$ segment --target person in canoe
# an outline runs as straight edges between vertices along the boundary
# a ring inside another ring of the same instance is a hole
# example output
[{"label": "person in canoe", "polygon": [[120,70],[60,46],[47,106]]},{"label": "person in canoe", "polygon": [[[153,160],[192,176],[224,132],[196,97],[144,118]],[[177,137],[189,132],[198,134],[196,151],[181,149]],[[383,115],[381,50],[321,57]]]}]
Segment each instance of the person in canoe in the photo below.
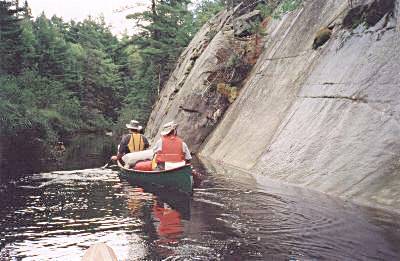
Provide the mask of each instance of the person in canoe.
[{"label": "person in canoe", "polygon": [[161,138],[158,140],[153,148],[155,155],[153,162],[153,168],[156,168],[160,170],[175,168],[187,164],[191,162],[192,157],[187,145],[177,134],[177,127],[179,126],[172,121],[165,124],[161,131]]},{"label": "person in canoe", "polygon": [[118,152],[116,156],[112,156],[112,160],[121,160],[124,155],[130,153],[137,152],[145,150],[149,148],[149,143],[147,139],[141,132],[143,128],[139,124],[139,122],[135,120],[131,120],[129,124],[125,124],[130,133],[123,136],[120,143],[118,147]]}]

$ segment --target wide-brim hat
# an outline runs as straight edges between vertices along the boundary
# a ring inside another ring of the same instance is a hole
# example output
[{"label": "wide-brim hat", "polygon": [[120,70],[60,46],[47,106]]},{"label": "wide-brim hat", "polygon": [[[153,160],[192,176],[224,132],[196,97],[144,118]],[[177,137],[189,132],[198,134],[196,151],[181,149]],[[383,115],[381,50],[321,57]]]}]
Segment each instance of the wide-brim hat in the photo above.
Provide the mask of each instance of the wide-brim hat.
[{"label": "wide-brim hat", "polygon": [[172,121],[167,123],[162,127],[162,129],[160,133],[160,134],[164,136],[167,135],[177,128],[178,124],[177,124]]},{"label": "wide-brim hat", "polygon": [[126,126],[128,129],[137,130],[139,131],[142,130],[143,127],[139,125],[139,122],[135,120],[131,120],[130,123],[126,124]]}]

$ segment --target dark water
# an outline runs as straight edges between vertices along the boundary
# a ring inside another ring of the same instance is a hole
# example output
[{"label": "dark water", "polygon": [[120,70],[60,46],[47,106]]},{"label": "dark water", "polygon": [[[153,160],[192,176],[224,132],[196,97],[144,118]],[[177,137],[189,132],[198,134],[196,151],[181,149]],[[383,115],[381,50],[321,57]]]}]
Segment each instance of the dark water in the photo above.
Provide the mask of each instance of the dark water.
[{"label": "dark water", "polygon": [[65,151],[56,152],[59,156],[56,161],[49,165],[51,169],[64,170],[73,170],[91,168],[102,166],[109,161],[111,155],[116,154],[116,145],[119,141],[112,137],[103,135],[93,134],[86,135],[77,135],[77,136],[65,139]]},{"label": "dark water", "polygon": [[115,138],[103,135],[95,134],[81,134],[68,137],[64,137],[59,140],[65,144],[66,150],[61,149],[55,145],[51,147],[44,147],[46,143],[38,141],[38,139],[28,140],[17,137],[7,138],[0,136],[0,183],[8,180],[11,178],[33,173],[55,170],[68,170],[90,168],[98,166],[103,166],[108,160],[110,155],[115,153]]},{"label": "dark water", "polygon": [[[117,172],[98,169],[46,172],[23,177],[0,185],[0,259],[47,260],[78,260],[89,246],[98,242],[104,242],[113,248],[120,260],[400,260],[400,219],[398,215],[361,207],[321,194],[265,180],[261,186],[250,176],[241,172],[206,163],[206,168],[196,162],[197,169],[206,176],[202,187],[195,190],[193,198],[157,192],[132,186],[118,177]],[[78,161],[85,167],[99,166],[98,162],[89,164],[83,157],[71,156],[79,169]],[[86,154],[90,151],[84,146],[77,150],[72,143],[68,149]],[[98,150],[108,154],[107,144],[101,149],[102,139],[97,139]]]}]

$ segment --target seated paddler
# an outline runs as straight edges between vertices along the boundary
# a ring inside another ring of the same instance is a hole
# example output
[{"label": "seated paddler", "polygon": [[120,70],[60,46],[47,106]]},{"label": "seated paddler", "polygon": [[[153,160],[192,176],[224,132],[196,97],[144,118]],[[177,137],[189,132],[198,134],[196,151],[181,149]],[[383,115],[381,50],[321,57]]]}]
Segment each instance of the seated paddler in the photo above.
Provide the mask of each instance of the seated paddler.
[{"label": "seated paddler", "polygon": [[182,166],[191,162],[192,157],[187,145],[178,135],[177,130],[178,125],[172,121],[165,124],[161,131],[161,138],[158,140],[153,148],[155,155],[154,161],[156,166],[153,167],[161,170],[166,169],[170,169]]},{"label": "seated paddler", "polygon": [[124,155],[130,153],[137,152],[145,150],[149,147],[149,143],[145,136],[141,134],[142,126],[140,126],[138,121],[134,120],[131,120],[130,123],[126,124],[127,129],[129,130],[129,134],[123,135],[120,143],[118,147],[118,153],[115,159],[116,160],[121,160]]}]

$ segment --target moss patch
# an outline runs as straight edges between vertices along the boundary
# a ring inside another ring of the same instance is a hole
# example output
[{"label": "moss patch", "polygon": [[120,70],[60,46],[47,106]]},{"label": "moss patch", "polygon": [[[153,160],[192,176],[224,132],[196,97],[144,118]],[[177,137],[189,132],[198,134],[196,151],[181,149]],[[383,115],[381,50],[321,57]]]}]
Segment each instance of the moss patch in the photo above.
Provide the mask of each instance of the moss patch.
[{"label": "moss patch", "polygon": [[314,39],[313,45],[312,47],[314,50],[323,45],[330,39],[332,32],[333,31],[329,29],[325,27],[326,28],[321,28],[316,34],[315,38]]}]

